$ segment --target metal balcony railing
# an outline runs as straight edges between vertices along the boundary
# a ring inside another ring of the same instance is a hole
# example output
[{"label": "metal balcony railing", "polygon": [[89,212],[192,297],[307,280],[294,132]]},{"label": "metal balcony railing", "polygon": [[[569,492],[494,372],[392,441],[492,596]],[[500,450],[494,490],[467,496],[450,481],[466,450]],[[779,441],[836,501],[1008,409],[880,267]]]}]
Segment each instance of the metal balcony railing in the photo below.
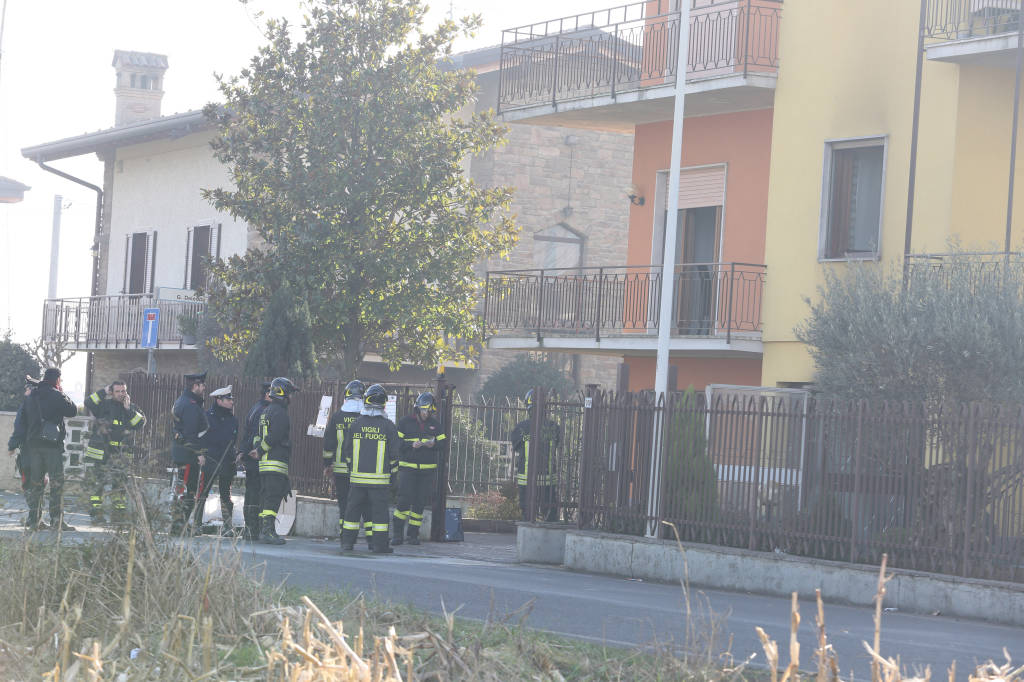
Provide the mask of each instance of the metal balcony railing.
[{"label": "metal balcony railing", "polygon": [[614,99],[619,93],[675,84],[681,2],[691,3],[687,80],[698,80],[753,71],[774,73],[779,64],[778,41],[783,0],[646,0],[612,8],[509,29],[503,32],[499,92],[499,111],[547,103],[557,103],[608,94]]},{"label": "metal balcony railing", "polygon": [[[490,271],[487,276],[484,312],[486,334],[536,334],[538,341],[545,336],[592,336],[599,342],[604,334],[657,333],[661,293],[662,266],[647,265],[541,270]],[[678,264],[675,274],[672,334],[678,336],[723,338],[730,343],[735,332],[758,338],[761,331],[761,309],[766,273],[766,265],[741,263]]]},{"label": "metal balcony railing", "polygon": [[205,307],[204,302],[160,300],[149,294],[134,294],[45,300],[44,305],[42,334],[44,339],[63,341],[67,347],[80,350],[125,349],[141,348],[143,309],[156,308],[160,309],[157,338],[158,348],[186,348],[178,318],[191,317],[197,321]]},{"label": "metal balcony railing", "polygon": [[924,29],[926,38],[944,41],[962,40],[1017,32],[1022,0],[924,0],[926,4],[926,15]]}]

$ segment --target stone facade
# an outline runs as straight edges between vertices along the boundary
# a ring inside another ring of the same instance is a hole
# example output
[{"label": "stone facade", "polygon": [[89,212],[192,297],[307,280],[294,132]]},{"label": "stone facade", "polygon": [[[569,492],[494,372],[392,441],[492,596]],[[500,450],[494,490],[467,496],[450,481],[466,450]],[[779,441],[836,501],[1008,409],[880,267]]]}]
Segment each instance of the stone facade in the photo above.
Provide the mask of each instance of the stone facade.
[{"label": "stone facade", "polygon": [[[147,367],[147,351],[122,350],[124,351],[100,351],[91,353],[92,370],[90,390],[105,386],[122,374],[137,371],[145,372]],[[198,371],[197,354],[195,350],[161,350],[156,353],[157,373],[165,375],[181,375]]]}]

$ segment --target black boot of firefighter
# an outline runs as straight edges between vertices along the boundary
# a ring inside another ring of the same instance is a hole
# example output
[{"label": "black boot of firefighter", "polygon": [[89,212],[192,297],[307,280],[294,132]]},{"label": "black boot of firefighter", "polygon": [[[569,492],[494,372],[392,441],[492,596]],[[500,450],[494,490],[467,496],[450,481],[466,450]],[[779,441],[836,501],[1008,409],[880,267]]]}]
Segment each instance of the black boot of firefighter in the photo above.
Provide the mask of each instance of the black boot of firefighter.
[{"label": "black boot of firefighter", "polygon": [[391,543],[394,547],[403,544],[404,538],[405,520],[396,515],[392,519]]},{"label": "black boot of firefighter", "polygon": [[380,531],[382,532],[374,532],[372,539],[371,553],[389,554],[394,552],[393,548],[389,546],[389,540],[387,532]]},{"label": "black boot of firefighter", "polygon": [[259,541],[264,544],[281,545],[286,544],[286,541],[277,534],[276,529],[276,518],[273,516],[265,516],[263,519],[261,533]]},{"label": "black boot of firefighter", "polygon": [[409,524],[407,543],[410,545],[420,545],[419,535],[421,526]]}]

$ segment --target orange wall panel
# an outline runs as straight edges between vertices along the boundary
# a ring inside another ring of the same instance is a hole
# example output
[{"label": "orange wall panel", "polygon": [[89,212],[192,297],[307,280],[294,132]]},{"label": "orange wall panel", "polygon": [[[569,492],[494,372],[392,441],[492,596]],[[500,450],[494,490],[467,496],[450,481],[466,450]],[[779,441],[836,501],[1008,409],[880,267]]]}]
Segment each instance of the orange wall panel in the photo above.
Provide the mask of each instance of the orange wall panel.
[{"label": "orange wall panel", "polygon": [[[677,387],[682,390],[692,385],[698,390],[702,390],[709,384],[729,384],[751,386],[760,385],[761,371],[761,360],[757,358],[671,358],[671,365],[677,367]],[[655,357],[625,357],[624,361],[629,367],[629,392],[653,389],[655,373]]]},{"label": "orange wall panel", "polygon": [[[730,262],[764,263],[765,238],[773,109],[758,110],[685,119],[682,161],[682,167],[727,163],[727,181],[723,236],[722,261]],[[672,129],[671,121],[636,126],[634,144],[633,181],[648,200],[644,205],[631,207],[627,262],[633,264],[647,264],[651,261],[652,234],[655,223],[657,171],[669,169]]]}]

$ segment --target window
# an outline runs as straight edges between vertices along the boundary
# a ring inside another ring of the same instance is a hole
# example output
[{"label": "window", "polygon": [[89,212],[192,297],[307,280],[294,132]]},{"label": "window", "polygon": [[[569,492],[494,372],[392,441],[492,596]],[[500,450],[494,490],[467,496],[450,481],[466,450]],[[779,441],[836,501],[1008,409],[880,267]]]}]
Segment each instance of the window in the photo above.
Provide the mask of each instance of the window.
[{"label": "window", "polygon": [[819,257],[824,260],[875,259],[879,255],[886,147],[886,138],[871,138],[827,143],[823,189],[822,224],[819,246]]},{"label": "window", "polygon": [[124,274],[122,293],[129,294],[137,294],[152,293],[153,279],[155,267],[155,255],[157,232],[138,232],[126,235]]},{"label": "window", "polygon": [[534,261],[535,267],[545,269],[554,269],[577,268],[582,266],[584,238],[565,224],[561,223],[556,226],[539,231],[534,234]]},{"label": "window", "polygon": [[207,283],[209,262],[218,258],[220,251],[220,225],[200,225],[189,228],[186,245],[186,256],[184,289],[204,289]]}]

